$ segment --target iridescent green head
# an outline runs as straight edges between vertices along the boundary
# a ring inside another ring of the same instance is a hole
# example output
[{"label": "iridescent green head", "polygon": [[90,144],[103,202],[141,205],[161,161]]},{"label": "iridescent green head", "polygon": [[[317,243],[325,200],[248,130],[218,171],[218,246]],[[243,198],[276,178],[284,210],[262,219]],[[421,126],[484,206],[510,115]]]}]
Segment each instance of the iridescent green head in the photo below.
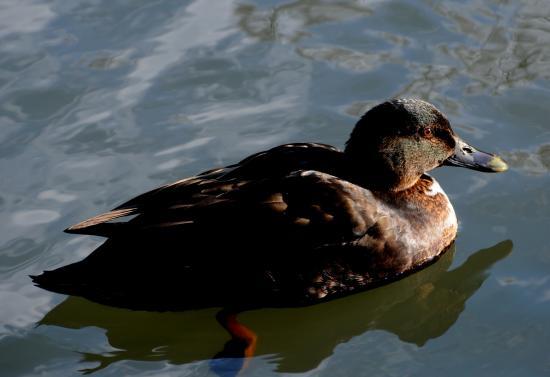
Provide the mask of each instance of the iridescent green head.
[{"label": "iridescent green head", "polygon": [[373,186],[398,191],[411,187],[423,173],[442,165],[460,166],[484,172],[501,172],[507,169],[506,163],[498,156],[477,150],[463,141],[454,133],[447,118],[432,104],[418,99],[393,99],[372,108],[358,121],[346,145],[345,153],[350,157],[356,167],[362,166],[367,169],[366,175],[370,182],[377,182]]}]

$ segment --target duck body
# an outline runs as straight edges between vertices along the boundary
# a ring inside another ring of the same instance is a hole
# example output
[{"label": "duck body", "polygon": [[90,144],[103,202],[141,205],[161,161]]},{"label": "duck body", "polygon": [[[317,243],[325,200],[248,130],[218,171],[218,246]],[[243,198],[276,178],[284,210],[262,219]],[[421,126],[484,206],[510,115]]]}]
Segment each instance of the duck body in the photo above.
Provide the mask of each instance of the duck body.
[{"label": "duck body", "polygon": [[[57,292],[82,296],[106,304],[142,309],[170,310],[210,306],[236,306],[241,307],[306,305],[374,287],[397,279],[434,261],[452,244],[457,232],[457,220],[452,205],[438,183],[424,172],[456,155],[454,133],[439,117],[440,113],[431,105],[421,101],[420,107],[437,115],[424,119],[424,124],[415,119],[399,129],[410,131],[403,134],[373,134],[383,152],[359,150],[349,142],[344,152],[325,144],[311,143],[286,144],[250,156],[237,164],[204,172],[145,193],[114,209],[68,228],[67,232],[108,237],[107,241],[82,261],[33,277],[38,286]],[[495,166],[497,157],[473,150],[479,156],[469,156],[488,171]],[[411,132],[411,127],[421,130],[429,124],[431,145]],[[410,144],[418,138],[421,148],[444,148],[444,150],[426,150],[432,155],[424,160],[420,149]],[[356,127],[354,134],[369,114],[371,124],[375,108],[365,115]],[[410,166],[403,167],[404,156],[409,156]],[[112,220],[134,215],[126,222]],[[389,155],[382,160],[377,159],[380,153]],[[396,143],[398,138],[407,138],[405,142]],[[401,106],[395,99],[391,106]]]}]

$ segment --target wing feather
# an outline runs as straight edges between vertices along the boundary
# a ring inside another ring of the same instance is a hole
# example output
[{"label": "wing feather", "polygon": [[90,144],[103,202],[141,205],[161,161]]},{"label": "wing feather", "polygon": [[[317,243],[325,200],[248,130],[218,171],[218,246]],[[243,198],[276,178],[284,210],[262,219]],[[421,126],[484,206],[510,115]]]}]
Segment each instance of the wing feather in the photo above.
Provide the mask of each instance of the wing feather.
[{"label": "wing feather", "polygon": [[[118,218],[134,215],[138,213],[137,207],[126,208],[116,209],[93,217],[83,221],[70,227],[64,230],[68,233],[79,234],[103,235],[104,231],[98,230],[100,225]],[[118,223],[109,224],[109,225],[114,225]]]},{"label": "wing feather", "polygon": [[284,214],[299,228],[309,228],[307,234],[320,246],[331,244],[339,244],[348,243],[358,239],[365,235],[372,226],[377,222],[379,214],[376,201],[370,191],[340,178],[318,171],[297,171],[288,176],[283,185],[283,196],[288,207]]},{"label": "wing feather", "polygon": [[[287,144],[249,157],[237,164],[213,170],[163,186],[140,195],[108,212],[90,218],[66,229],[68,233],[97,235],[108,237],[127,231],[137,232],[141,229],[176,230],[185,238],[195,232],[203,236],[215,233],[248,235],[258,233],[271,237],[279,237],[292,242],[306,239],[315,244],[352,240],[364,234],[372,224],[375,211],[368,199],[373,197],[369,191],[328,173],[339,166],[342,153],[331,147],[318,144]],[[113,220],[132,215],[138,215],[127,222],[111,222]],[[327,173],[314,170],[318,165],[328,169]]]}]

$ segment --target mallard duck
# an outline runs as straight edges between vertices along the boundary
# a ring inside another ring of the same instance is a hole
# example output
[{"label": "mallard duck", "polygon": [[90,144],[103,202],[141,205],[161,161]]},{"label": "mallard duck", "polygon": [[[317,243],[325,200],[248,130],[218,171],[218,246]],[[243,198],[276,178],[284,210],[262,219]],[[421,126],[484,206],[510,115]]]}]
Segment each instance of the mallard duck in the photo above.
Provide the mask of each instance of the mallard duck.
[{"label": "mallard duck", "polygon": [[[68,233],[102,236],[109,239],[82,261],[32,277],[38,286],[52,291],[80,296],[112,305],[146,309],[180,309],[209,306],[275,306],[308,305],[377,286],[398,279],[435,261],[453,242],[457,233],[457,219],[449,199],[435,179],[425,173],[442,165],[459,166],[485,172],[503,172],[508,167],[500,157],[474,149],[455,134],[445,116],[433,104],[417,99],[393,99],[373,107],[359,119],[343,151],[321,143],[291,143],[254,154],[236,164],[203,172],[142,194],[110,211],[91,218],[66,229]],[[132,216],[128,221],[116,220]]]}]

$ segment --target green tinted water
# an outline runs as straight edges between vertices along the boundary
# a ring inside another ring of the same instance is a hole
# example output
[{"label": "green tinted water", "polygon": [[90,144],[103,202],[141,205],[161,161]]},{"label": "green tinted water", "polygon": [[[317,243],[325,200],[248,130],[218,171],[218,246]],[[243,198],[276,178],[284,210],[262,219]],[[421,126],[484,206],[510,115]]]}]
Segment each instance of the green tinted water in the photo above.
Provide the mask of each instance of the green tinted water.
[{"label": "green tinted water", "polygon": [[493,175],[446,167],[434,173],[452,199],[461,224],[455,249],[431,267],[394,284],[325,304],[295,309],[264,309],[244,313],[238,318],[259,335],[256,354],[240,376],[273,376],[289,373],[320,376],[542,376],[550,374],[550,247],[546,238],[550,225],[550,120],[550,8],[546,1],[383,1],[328,2],[144,1],[17,1],[0,3],[0,335],[0,376],[71,375],[93,372],[93,376],[230,376],[238,365],[227,360],[212,361],[229,337],[214,320],[215,310],[168,313],[131,312],[49,293],[33,287],[27,275],[62,266],[88,255],[102,240],[63,234],[60,230],[151,188],[214,166],[229,164],[253,152],[285,142],[316,141],[342,146],[359,114],[373,104],[392,96],[417,96],[433,102],[448,115],[456,131],[478,148],[501,153],[511,164],[511,172]]}]

